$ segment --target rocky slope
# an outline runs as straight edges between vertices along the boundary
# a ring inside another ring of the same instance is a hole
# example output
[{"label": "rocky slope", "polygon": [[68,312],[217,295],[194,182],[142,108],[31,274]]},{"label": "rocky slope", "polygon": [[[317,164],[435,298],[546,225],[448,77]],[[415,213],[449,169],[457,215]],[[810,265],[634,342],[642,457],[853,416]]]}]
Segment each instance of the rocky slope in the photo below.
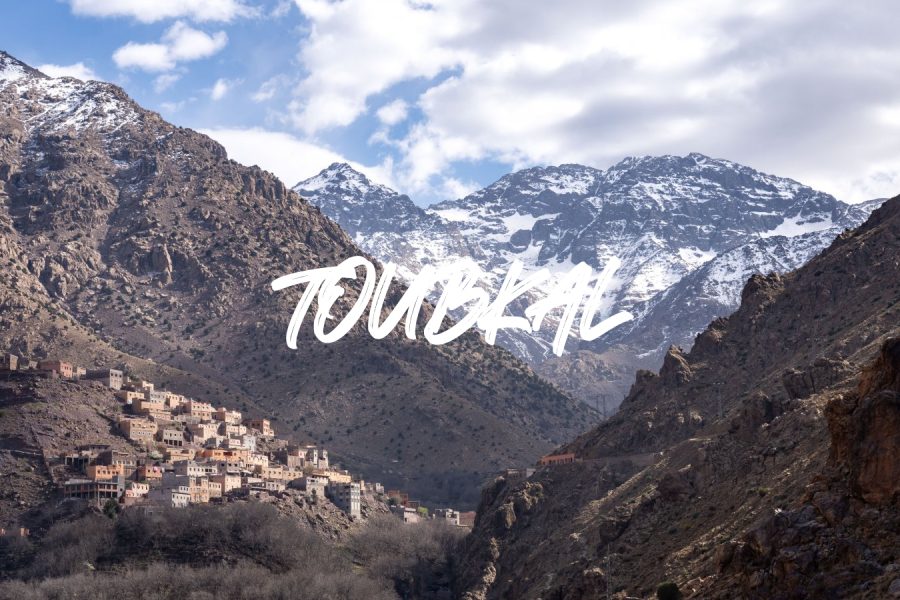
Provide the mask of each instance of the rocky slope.
[{"label": "rocky slope", "polygon": [[784,275],[753,276],[742,290],[741,305],[732,316],[717,320],[698,336],[689,354],[671,347],[659,373],[640,372],[618,414],[559,450],[574,452],[581,462],[541,470],[527,481],[498,480],[484,490],[473,535],[469,538],[459,593],[467,598],[601,598],[608,590],[633,597],[652,597],[659,582],[674,581],[688,598],[854,598],[889,597],[900,587],[895,535],[897,520],[896,453],[900,430],[897,419],[897,338],[900,328],[900,196],[876,210],[863,226],[843,235],[804,267]]},{"label": "rocky slope", "polygon": [[[656,368],[669,344],[686,346],[714,318],[735,310],[743,284],[752,273],[785,272],[801,266],[845,229],[859,225],[878,203],[851,206],[791,180],[762,173],[744,166],[694,153],[684,157],[671,156],[628,158],[605,171],[579,165],[532,168],[506,175],[493,184],[462,199],[439,203],[423,211],[408,198],[370,181],[346,165],[335,165],[293,188],[337,221],[363,248],[379,258],[400,263],[402,272],[418,272],[424,263],[440,263],[461,257],[471,258],[496,279],[516,259],[532,269],[543,267],[563,273],[582,260],[599,271],[613,255],[623,260],[608,306],[633,312],[637,318],[593,343],[570,342],[569,350],[587,350],[598,355],[589,359],[585,353],[555,357],[549,354],[550,329],[543,336],[505,335],[499,341],[535,366],[543,374],[591,404],[604,394],[612,408],[623,396],[637,368]],[[585,360],[598,368],[584,369]]]},{"label": "rocky slope", "polygon": [[[78,382],[35,378],[25,375],[14,374],[0,379],[0,480],[5,481],[0,496],[0,525],[26,526],[38,538],[59,518],[60,484],[68,478],[79,476],[78,472],[61,464],[58,458],[63,454],[76,452],[80,445],[105,444],[114,450],[132,452],[136,450],[120,433],[114,424],[123,417],[122,405],[110,390],[98,382]],[[325,541],[341,541],[354,527],[354,523],[346,514],[331,503],[322,503],[313,507],[302,501],[296,501],[289,490],[285,498],[270,500],[277,510],[290,517],[302,528],[311,530]],[[363,499],[363,522],[370,515],[387,513],[387,506],[366,495]]]},{"label": "rocky slope", "polygon": [[[0,261],[0,347],[31,356],[55,356],[88,365],[127,363],[180,392],[272,417],[276,429],[301,441],[312,439],[327,444],[349,468],[433,502],[463,504],[473,501],[473,485],[498,468],[533,460],[557,442],[585,429],[593,416],[503,350],[486,346],[473,334],[441,348],[395,334],[375,342],[360,325],[338,343],[322,345],[305,326],[296,352],[284,346],[284,332],[298,294],[271,291],[270,282],[285,273],[337,264],[360,251],[339,227],[265,171],[231,162],[221,146],[204,135],[172,125],[134,103],[120,88],[106,83],[49,78],[5,54],[0,54]],[[337,304],[336,313],[348,308],[358,292],[352,288]]]}]

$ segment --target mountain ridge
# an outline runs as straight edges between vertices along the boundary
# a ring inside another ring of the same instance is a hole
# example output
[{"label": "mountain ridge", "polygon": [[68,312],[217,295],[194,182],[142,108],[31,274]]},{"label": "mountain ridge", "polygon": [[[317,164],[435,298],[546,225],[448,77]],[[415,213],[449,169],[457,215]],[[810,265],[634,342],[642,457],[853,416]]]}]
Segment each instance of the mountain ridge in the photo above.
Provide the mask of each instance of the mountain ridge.
[{"label": "mountain ridge", "polygon": [[[595,417],[508,354],[469,335],[443,348],[408,340],[396,331],[383,340],[373,340],[359,323],[344,340],[326,346],[303,327],[297,351],[286,348],[283,337],[297,295],[271,291],[271,281],[288,272],[333,265],[361,252],[337,225],[267,172],[231,161],[220,144],[194,131],[169,124],[156,113],[143,109],[113,84],[47,77],[2,57],[0,84],[0,260],[8,266],[0,276],[0,345],[28,356],[40,355],[107,365],[110,354],[141,369],[176,370],[179,376],[159,378],[200,399],[247,407],[248,412],[273,419],[276,429],[299,440],[324,442],[350,469],[434,503],[472,505],[479,482],[507,465],[531,462],[557,442],[585,428]],[[334,306],[346,312],[358,292],[358,282]],[[400,289],[390,290],[387,307],[398,301]]]},{"label": "mountain ridge", "polygon": [[[575,164],[534,167],[511,173],[461,199],[440,202],[421,210],[433,218],[425,226],[421,215],[393,221],[380,206],[413,202],[381,185],[377,196],[339,192],[331,188],[327,171],[293,187],[349,231],[358,243],[382,261],[398,262],[400,274],[410,278],[425,264],[441,264],[461,258],[473,259],[494,280],[516,259],[531,269],[546,267],[558,275],[583,260],[598,272],[613,255],[623,260],[607,309],[629,309],[637,318],[589,345],[570,340],[568,353],[559,359],[550,355],[547,335],[535,337],[506,333],[498,341],[571,393],[594,405],[598,398],[623,398],[635,369],[655,367],[669,344],[689,346],[695,334],[716,317],[735,309],[742,285],[753,272],[787,271],[799,266],[846,228],[860,224],[877,202],[848,205],[790,179],[776,177],[733,162],[692,153],[685,156],[627,157],[606,171]],[[598,377],[577,365],[584,352],[594,352]],[[686,303],[673,308],[672,297]],[[721,277],[703,276],[714,271]]]}]

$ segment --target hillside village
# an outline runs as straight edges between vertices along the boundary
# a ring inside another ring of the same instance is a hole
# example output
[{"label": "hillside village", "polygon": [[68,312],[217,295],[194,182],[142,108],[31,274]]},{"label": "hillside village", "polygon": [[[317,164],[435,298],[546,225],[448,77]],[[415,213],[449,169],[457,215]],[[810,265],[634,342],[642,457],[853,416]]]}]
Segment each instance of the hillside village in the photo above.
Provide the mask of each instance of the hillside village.
[{"label": "hillside village", "polygon": [[314,444],[298,445],[277,436],[270,419],[246,417],[239,411],[201,401],[159,388],[152,382],[130,376],[122,370],[112,368],[88,369],[60,360],[29,360],[7,352],[0,363],[0,372],[8,376],[61,379],[89,384],[101,384],[114,395],[121,409],[114,430],[128,442],[126,451],[101,443],[82,445],[75,451],[43,458],[63,497],[86,500],[107,511],[134,509],[152,511],[154,507],[182,508],[194,504],[220,503],[251,499],[264,500],[289,496],[313,508],[329,501],[353,520],[364,519],[363,502],[381,503],[405,522],[414,523],[426,518],[443,519],[457,526],[472,527],[475,513],[462,513],[450,508],[429,510],[400,490],[387,490],[378,482],[367,482],[330,462],[328,449]]}]

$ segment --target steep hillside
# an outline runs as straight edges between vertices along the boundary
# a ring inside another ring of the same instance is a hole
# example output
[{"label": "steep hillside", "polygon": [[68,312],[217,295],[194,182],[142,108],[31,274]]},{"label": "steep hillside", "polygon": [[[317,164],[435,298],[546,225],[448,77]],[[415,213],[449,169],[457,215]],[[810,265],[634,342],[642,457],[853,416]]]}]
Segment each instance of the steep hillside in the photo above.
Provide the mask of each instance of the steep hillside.
[{"label": "steep hillside", "polygon": [[686,346],[715,317],[728,314],[738,306],[742,285],[752,273],[787,272],[805,263],[845,229],[859,225],[878,203],[851,206],[792,180],[769,175],[735,163],[694,153],[684,157],[672,156],[627,158],[605,171],[579,165],[537,167],[512,173],[465,198],[439,203],[423,211],[408,198],[372,182],[346,165],[335,165],[294,188],[345,228],[364,249],[381,259],[399,262],[404,273],[417,272],[423,263],[439,263],[467,256],[496,278],[515,259],[532,269],[543,267],[563,273],[582,260],[599,271],[613,255],[623,260],[608,305],[617,310],[630,310],[637,318],[591,343],[569,342],[570,353],[558,358],[549,353],[550,328],[541,336],[505,334],[498,341],[533,365],[542,374],[592,405],[604,396],[611,409],[624,397],[637,368],[657,368],[669,344]]},{"label": "steep hillside", "polygon": [[886,597],[888,587],[898,587],[895,547],[881,529],[897,523],[895,446],[899,433],[896,414],[896,337],[900,332],[900,196],[876,210],[864,225],[842,236],[804,267],[785,275],[753,276],[743,289],[741,306],[731,317],[719,319],[698,336],[690,353],[670,348],[659,373],[641,372],[617,415],[559,450],[575,453],[581,462],[545,468],[523,483],[500,478],[484,490],[474,533],[468,543],[462,589],[466,598],[575,598],[600,596],[608,590],[650,598],[659,583],[672,579],[689,598],[759,598]]},{"label": "steep hillside", "polygon": [[[341,229],[267,172],[230,161],[220,144],[191,130],[175,127],[135,104],[121,89],[106,83],[47,77],[4,54],[0,54],[0,259],[7,267],[0,275],[0,345],[30,356],[52,355],[88,364],[134,362],[131,367],[171,373],[159,379],[178,391],[270,416],[280,432],[327,443],[350,468],[434,502],[471,503],[473,486],[496,469],[533,460],[557,442],[584,430],[593,416],[503,350],[486,346],[474,334],[440,349],[395,334],[376,342],[359,325],[339,343],[323,345],[304,327],[298,351],[286,348],[283,334],[299,294],[271,291],[271,280],[291,272],[335,264],[360,252]],[[345,311],[357,294],[353,288],[338,303],[336,312]]]}]

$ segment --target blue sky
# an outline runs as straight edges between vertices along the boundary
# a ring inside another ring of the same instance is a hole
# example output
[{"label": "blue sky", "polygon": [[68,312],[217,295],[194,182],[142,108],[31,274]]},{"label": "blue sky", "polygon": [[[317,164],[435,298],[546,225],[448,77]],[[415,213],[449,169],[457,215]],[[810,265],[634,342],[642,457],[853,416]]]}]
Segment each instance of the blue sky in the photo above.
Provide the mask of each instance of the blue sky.
[{"label": "blue sky", "polygon": [[852,4],[833,0],[786,1],[684,0],[673,2],[582,0],[493,0],[139,0],[38,0],[2,3],[0,14],[5,25],[2,49],[52,75],[67,74],[116,82],[140,103],[177,124],[204,131],[223,143],[233,158],[270,169],[291,185],[342,159],[423,204],[465,194],[516,168],[577,161],[603,169],[628,155],[701,152],[795,179],[853,202],[900,192],[900,45],[896,37],[900,14],[888,0]]}]

